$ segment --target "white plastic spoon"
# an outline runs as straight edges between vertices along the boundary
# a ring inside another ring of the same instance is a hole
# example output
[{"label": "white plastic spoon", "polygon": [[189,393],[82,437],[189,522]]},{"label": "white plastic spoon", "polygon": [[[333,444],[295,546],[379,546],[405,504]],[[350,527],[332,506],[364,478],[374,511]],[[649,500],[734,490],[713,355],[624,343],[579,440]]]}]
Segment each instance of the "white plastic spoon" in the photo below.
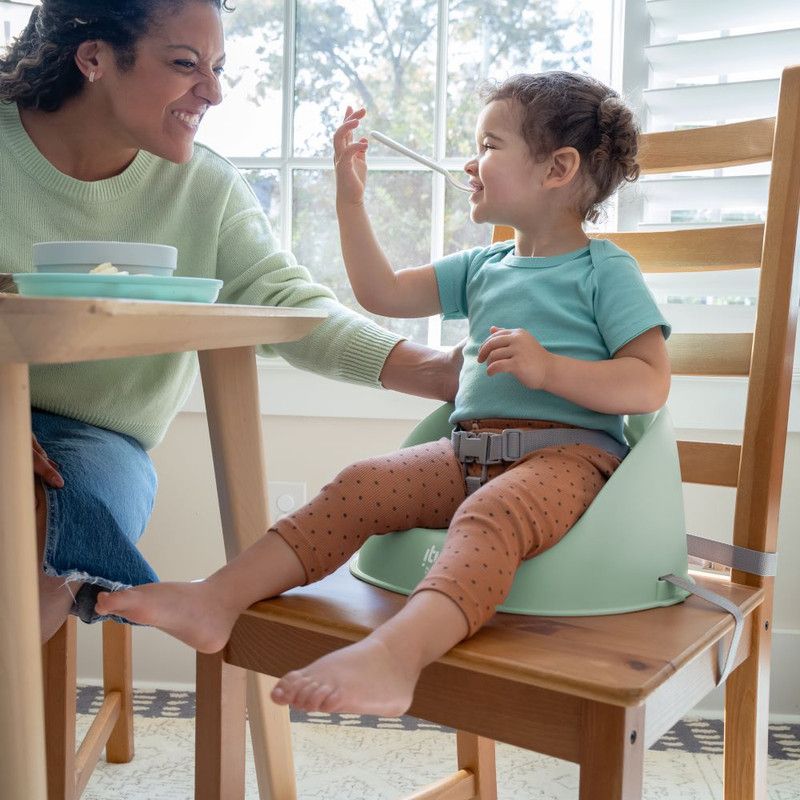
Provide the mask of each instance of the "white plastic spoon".
[{"label": "white plastic spoon", "polygon": [[371,130],[369,135],[376,140],[410,158],[445,176],[448,183],[455,188],[465,192],[472,193],[475,188],[460,183],[453,178],[447,168],[408,148],[385,135],[377,131]]}]

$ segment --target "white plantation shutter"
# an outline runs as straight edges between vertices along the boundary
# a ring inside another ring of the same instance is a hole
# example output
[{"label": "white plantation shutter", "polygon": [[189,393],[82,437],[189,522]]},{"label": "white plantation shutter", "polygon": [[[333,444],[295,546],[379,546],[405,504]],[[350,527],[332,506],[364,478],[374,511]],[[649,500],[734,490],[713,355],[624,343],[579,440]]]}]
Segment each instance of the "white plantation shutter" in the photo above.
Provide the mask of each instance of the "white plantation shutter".
[{"label": "white plantation shutter", "polygon": [[794,0],[725,0],[646,0],[646,9],[650,25],[650,37],[643,50],[651,74],[643,96],[648,118],[647,130],[668,130],[682,126],[736,121],[754,117],[775,115],[779,74],[783,68],[800,60],[800,4]]},{"label": "white plantation shutter", "polygon": [[[626,15],[637,20],[635,27],[627,19],[624,46],[627,58],[638,66],[623,73],[623,88],[638,106],[643,131],[665,131],[775,116],[780,73],[784,67],[800,62],[800,1],[792,0],[627,0]],[[647,176],[620,194],[620,228],[648,230],[764,221],[767,199],[769,164],[755,164],[744,167],[671,175]],[[647,276],[647,281],[677,332],[752,329],[758,275],[756,269],[702,274]]]}]

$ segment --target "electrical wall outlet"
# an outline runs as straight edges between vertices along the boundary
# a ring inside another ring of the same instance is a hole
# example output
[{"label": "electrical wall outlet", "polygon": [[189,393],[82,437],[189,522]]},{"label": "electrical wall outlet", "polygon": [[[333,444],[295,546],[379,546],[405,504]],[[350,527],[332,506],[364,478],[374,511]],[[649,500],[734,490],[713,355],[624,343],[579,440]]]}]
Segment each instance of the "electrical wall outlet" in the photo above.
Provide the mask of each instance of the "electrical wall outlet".
[{"label": "electrical wall outlet", "polygon": [[282,517],[299,509],[306,501],[306,483],[300,482],[268,481],[268,489],[270,522],[273,523]]}]

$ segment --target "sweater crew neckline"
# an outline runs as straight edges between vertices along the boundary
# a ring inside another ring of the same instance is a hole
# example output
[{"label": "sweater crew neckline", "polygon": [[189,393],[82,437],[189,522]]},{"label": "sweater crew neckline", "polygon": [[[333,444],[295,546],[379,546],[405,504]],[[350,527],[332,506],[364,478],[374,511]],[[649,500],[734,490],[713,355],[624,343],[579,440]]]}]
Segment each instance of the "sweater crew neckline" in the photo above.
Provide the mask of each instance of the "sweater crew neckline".
[{"label": "sweater crew neckline", "polygon": [[93,181],[83,181],[72,177],[58,170],[39,150],[29,136],[21,121],[16,103],[0,102],[0,132],[11,150],[27,173],[41,184],[47,190],[69,195],[78,199],[90,202],[106,201],[120,197],[140,184],[157,157],[150,153],[140,149],[131,163],[119,174],[110,178]]},{"label": "sweater crew neckline", "polygon": [[516,256],[513,249],[503,258],[503,263],[508,266],[523,268],[543,268],[557,266],[574,260],[588,253],[590,249],[590,245],[588,243],[570,252],[549,256]]}]

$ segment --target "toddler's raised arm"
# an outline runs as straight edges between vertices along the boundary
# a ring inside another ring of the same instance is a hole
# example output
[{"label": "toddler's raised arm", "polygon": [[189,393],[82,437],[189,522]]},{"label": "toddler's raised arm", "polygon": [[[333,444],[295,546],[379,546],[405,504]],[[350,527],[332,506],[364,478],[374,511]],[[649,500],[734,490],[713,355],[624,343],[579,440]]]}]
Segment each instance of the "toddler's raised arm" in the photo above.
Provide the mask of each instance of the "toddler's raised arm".
[{"label": "toddler's raised arm", "polygon": [[367,172],[366,157],[368,143],[365,137],[353,142],[353,133],[366,113],[364,109],[354,111],[348,105],[343,123],[337,130],[333,138],[336,181],[336,205],[342,253],[348,276],[357,300],[368,311],[388,317],[422,317],[437,314],[441,310],[435,273],[431,265],[394,271],[384,253],[373,232],[364,204],[364,192]]}]

